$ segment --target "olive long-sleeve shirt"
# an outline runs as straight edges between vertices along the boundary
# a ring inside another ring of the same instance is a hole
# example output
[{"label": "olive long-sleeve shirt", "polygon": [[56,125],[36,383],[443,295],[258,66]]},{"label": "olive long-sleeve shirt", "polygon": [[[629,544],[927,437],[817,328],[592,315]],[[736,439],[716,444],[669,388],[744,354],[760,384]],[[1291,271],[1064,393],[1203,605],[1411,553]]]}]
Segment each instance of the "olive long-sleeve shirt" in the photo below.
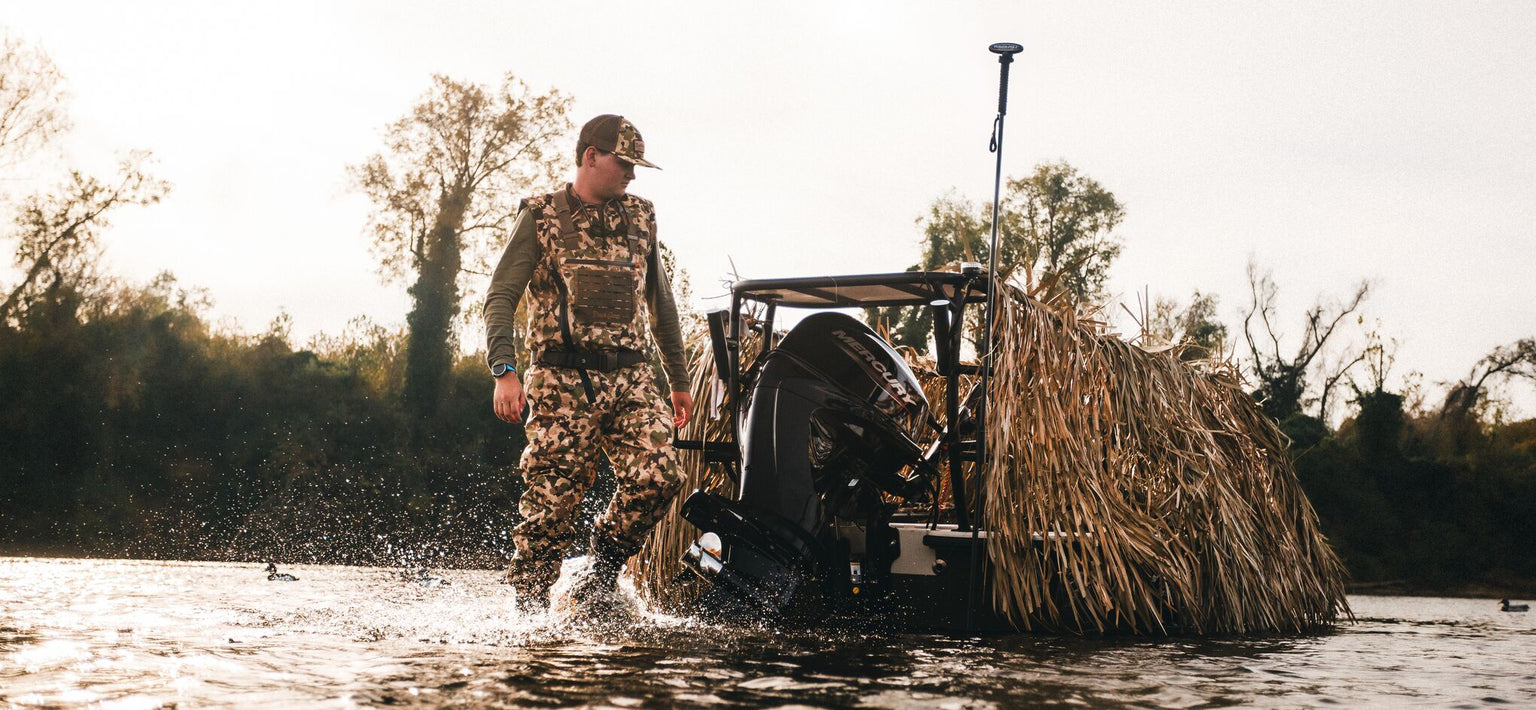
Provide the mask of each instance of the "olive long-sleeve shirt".
[{"label": "olive long-sleeve shirt", "polygon": [[[523,209],[516,218],[511,240],[505,249],[492,276],[483,311],[487,340],[487,362],[491,367],[500,364],[512,365],[515,361],[515,313],[541,257],[541,250],[535,232],[535,216]],[[679,319],[669,278],[660,262],[657,247],[648,258],[646,294],[652,335],[660,351],[664,369],[673,391],[688,391],[690,386]]]}]

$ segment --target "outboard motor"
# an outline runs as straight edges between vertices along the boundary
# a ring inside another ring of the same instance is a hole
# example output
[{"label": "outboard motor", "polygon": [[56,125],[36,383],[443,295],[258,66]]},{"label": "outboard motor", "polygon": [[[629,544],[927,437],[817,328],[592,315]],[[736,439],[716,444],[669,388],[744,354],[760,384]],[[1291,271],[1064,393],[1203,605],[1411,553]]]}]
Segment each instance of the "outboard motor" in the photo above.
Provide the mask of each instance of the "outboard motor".
[{"label": "outboard motor", "polygon": [[[682,516],[705,532],[683,558],[686,565],[714,583],[714,592],[704,602],[781,614],[826,586],[809,585],[813,580],[846,579],[851,565],[845,542],[839,545],[834,522],[837,518],[870,521],[869,531],[880,528],[880,515],[888,515],[881,492],[906,498],[928,486],[922,476],[903,477],[902,470],[918,466],[924,456],[917,442],[933,419],[919,383],[901,356],[866,325],[840,312],[821,312],[803,319],[765,357],[752,389],[741,435],[741,478],[736,501],[703,491],[692,494],[682,508]],[[855,581],[879,570],[881,559],[851,561]]]}]

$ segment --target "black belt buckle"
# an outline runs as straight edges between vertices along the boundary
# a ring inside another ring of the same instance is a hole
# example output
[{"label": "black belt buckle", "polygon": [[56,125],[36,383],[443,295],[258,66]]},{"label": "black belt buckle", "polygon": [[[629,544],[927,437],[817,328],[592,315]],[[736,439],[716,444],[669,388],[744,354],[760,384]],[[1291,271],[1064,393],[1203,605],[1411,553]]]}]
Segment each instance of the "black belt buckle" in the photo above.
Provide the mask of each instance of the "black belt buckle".
[{"label": "black belt buckle", "polygon": [[601,371],[608,372],[643,362],[644,356],[636,351],[624,350],[552,350],[537,358],[541,363],[563,368]]},{"label": "black belt buckle", "polygon": [[572,350],[559,353],[558,360],[562,366],[571,369],[594,370],[605,372],[617,369],[618,363],[618,357],[616,351],[600,350]]},{"label": "black belt buckle", "polygon": [[591,369],[605,372],[611,369],[607,364],[608,357],[609,353],[602,351],[578,351],[575,355],[576,368],[581,369]]}]

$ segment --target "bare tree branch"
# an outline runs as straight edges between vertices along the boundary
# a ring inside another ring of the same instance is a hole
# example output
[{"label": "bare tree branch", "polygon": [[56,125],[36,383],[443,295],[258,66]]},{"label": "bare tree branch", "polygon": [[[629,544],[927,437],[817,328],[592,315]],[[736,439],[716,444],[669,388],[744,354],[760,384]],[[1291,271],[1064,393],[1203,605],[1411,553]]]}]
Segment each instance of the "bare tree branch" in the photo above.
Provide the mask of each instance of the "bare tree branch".
[{"label": "bare tree branch", "polygon": [[1487,384],[1494,378],[1518,377],[1536,382],[1536,338],[1524,338],[1508,345],[1497,347],[1487,355],[1480,359],[1466,378],[1452,385],[1441,408],[1441,415],[1445,417],[1463,417],[1470,413],[1484,395]]},{"label": "bare tree branch", "polygon": [[149,159],[148,153],[134,153],[122,162],[117,183],[107,185],[77,171],[71,173],[69,180],[52,192],[33,195],[25,201],[16,219],[16,229],[13,235],[17,242],[14,263],[22,270],[22,277],[0,305],[0,321],[12,319],[24,309],[28,300],[38,295],[40,277],[46,273],[54,276],[52,287],[62,286],[66,280],[82,281],[93,264],[80,257],[96,250],[96,234],[107,225],[106,214],[124,204],[151,204],[158,201],[169,189],[167,184],[148,175],[143,166]]},{"label": "bare tree branch", "polygon": [[0,165],[15,164],[68,128],[69,122],[65,109],[66,93],[63,88],[63,77],[47,54],[40,49],[27,46],[7,33],[0,33]]},{"label": "bare tree branch", "polygon": [[[1301,412],[1312,401],[1309,397],[1308,374],[1347,317],[1357,312],[1369,294],[1369,281],[1362,281],[1346,301],[1330,305],[1320,299],[1304,313],[1304,330],[1294,356],[1288,359],[1282,354],[1281,337],[1274,327],[1275,299],[1278,289],[1270,272],[1261,270],[1251,259],[1246,270],[1250,287],[1250,304],[1244,320],[1244,334],[1252,359],[1252,372],[1259,382],[1257,394],[1263,401],[1266,412],[1279,421]],[[1334,368],[1321,374],[1322,383],[1318,398],[1320,418],[1326,418],[1334,389],[1353,367],[1365,359],[1365,352],[1352,355],[1341,355]],[[1262,353],[1256,333],[1256,319],[1263,327],[1273,354]]]},{"label": "bare tree branch", "polygon": [[1325,328],[1319,328],[1319,324],[1326,317],[1326,307],[1320,303],[1314,305],[1307,313],[1306,317],[1308,322],[1305,339],[1295,361],[1305,368],[1322,349],[1342,321],[1357,310],[1368,295],[1370,288],[1369,281],[1362,281],[1357,285],[1356,290],[1347,305],[1341,305],[1338,312]]},{"label": "bare tree branch", "polygon": [[1328,372],[1324,373],[1323,383],[1319,397],[1318,418],[1327,422],[1330,414],[1331,395],[1338,384],[1345,379],[1352,368],[1366,360],[1371,350],[1367,348],[1346,362],[1341,357],[1339,362]]}]

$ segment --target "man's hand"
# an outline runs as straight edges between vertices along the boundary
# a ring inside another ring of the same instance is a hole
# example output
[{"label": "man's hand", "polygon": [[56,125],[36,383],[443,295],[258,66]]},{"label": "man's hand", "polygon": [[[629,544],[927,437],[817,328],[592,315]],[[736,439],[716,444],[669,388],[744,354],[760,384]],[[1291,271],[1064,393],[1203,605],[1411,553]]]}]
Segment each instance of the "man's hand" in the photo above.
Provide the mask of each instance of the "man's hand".
[{"label": "man's hand", "polygon": [[516,372],[509,372],[501,377],[495,379],[495,387],[493,395],[493,406],[496,416],[503,421],[510,423],[518,423],[522,420],[526,406],[526,396],[520,381],[519,376]]},{"label": "man's hand", "polygon": [[680,429],[687,424],[691,417],[691,411],[693,407],[693,401],[689,392],[685,391],[673,391],[671,394],[671,400],[674,411],[674,423],[675,427]]}]

